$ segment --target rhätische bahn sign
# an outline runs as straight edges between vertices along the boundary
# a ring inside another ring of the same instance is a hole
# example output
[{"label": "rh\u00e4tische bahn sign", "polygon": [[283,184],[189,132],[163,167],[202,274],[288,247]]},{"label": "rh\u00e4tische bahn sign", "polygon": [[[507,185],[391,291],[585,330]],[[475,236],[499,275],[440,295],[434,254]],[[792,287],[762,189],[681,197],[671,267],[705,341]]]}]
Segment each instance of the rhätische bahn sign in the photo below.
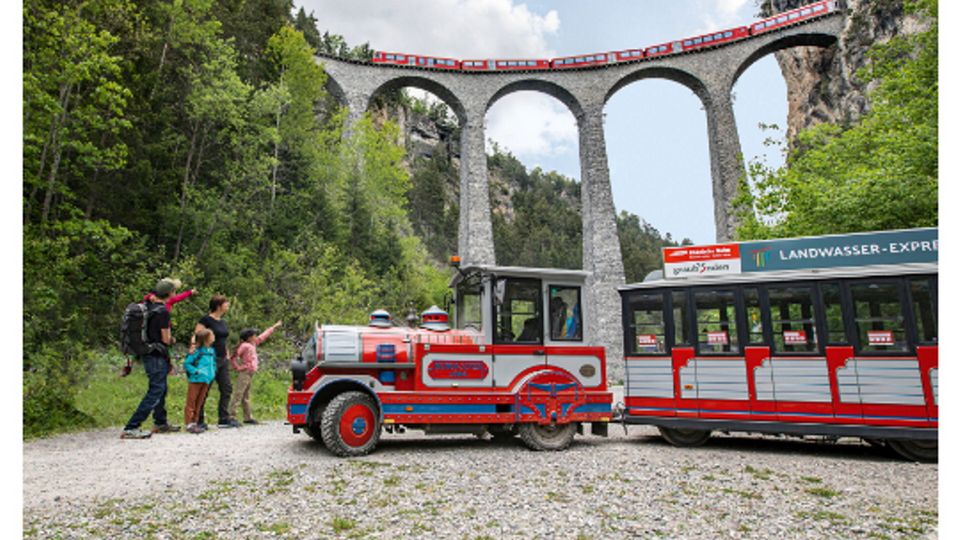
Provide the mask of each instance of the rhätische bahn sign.
[{"label": "rh\u00e4tische bahn sign", "polygon": [[663,248],[665,279],[758,272],[892,264],[938,262],[938,228],[921,228],[916,229],[743,242],[711,245]]}]

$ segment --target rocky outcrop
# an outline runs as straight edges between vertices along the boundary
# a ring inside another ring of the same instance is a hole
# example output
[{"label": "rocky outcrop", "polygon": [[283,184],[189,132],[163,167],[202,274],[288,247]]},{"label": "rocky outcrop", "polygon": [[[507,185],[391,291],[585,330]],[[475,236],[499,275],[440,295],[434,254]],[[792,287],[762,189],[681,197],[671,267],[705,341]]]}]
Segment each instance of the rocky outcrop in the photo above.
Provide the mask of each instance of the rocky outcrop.
[{"label": "rocky outcrop", "polygon": [[[886,41],[900,34],[918,32],[925,27],[922,20],[904,13],[904,0],[846,0],[847,15],[845,29],[838,45],[827,49],[812,47],[798,47],[776,53],[776,57],[786,81],[788,100],[787,139],[791,148],[799,131],[823,122],[844,124],[854,121],[865,113],[869,106],[867,95],[871,87],[858,78],[857,71],[868,63],[867,51],[873,44]],[[808,4],[811,0],[762,0],[761,11],[765,14],[777,13]]]}]

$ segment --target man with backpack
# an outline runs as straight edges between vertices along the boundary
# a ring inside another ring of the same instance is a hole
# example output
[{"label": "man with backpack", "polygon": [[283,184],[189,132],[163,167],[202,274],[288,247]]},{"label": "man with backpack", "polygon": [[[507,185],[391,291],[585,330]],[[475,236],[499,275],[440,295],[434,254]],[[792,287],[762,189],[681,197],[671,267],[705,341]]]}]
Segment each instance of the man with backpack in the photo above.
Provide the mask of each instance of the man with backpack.
[{"label": "man with backpack", "polygon": [[151,436],[151,432],[139,428],[152,411],[155,425],[154,432],[165,433],[179,431],[180,427],[170,425],[167,421],[167,413],[165,407],[165,399],[167,391],[167,376],[170,370],[169,349],[173,342],[169,313],[165,304],[175,289],[175,283],[168,279],[161,279],[153,290],[153,297],[141,304],[130,304],[124,316],[123,346],[127,351],[136,354],[142,362],[149,381],[147,392],[124,428],[120,438],[131,439],[145,439]]}]

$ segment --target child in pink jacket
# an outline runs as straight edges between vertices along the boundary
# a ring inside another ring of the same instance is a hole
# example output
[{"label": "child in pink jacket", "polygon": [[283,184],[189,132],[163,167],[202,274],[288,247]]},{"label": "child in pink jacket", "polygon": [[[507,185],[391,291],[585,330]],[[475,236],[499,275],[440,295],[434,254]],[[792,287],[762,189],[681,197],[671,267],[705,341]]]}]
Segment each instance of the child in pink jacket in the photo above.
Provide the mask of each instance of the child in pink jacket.
[{"label": "child in pink jacket", "polygon": [[238,372],[228,410],[230,418],[236,420],[237,404],[242,402],[245,424],[256,424],[260,423],[253,418],[250,397],[250,390],[252,379],[258,368],[258,359],[256,347],[264,341],[281,325],[283,321],[279,321],[259,335],[255,329],[245,329],[240,334],[241,342],[230,359],[233,368]]}]

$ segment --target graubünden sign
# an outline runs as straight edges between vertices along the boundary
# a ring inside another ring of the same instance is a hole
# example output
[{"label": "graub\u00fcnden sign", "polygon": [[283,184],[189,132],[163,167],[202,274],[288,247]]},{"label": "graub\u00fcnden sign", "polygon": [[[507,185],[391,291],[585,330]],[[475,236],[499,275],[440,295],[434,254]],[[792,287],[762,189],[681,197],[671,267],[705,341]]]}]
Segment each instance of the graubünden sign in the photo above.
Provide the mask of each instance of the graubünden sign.
[{"label": "graub\u00fcnden sign", "polygon": [[743,273],[891,264],[937,262],[938,258],[938,228],[933,228],[915,229],[745,242],[698,246],[684,246],[664,249],[664,278],[671,279],[701,276],[738,274]]}]

